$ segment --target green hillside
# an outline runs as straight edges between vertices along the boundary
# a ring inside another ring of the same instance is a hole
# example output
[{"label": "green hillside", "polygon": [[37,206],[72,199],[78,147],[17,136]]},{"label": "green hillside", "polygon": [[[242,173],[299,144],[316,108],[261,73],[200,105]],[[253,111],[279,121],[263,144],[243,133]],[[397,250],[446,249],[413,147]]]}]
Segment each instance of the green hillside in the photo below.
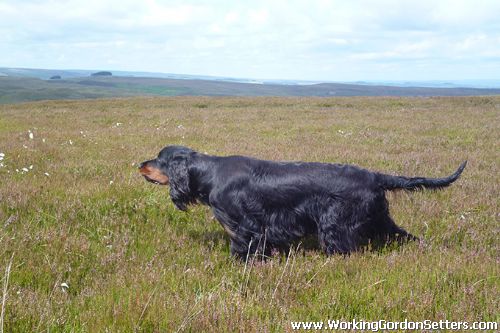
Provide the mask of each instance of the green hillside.
[{"label": "green hillside", "polygon": [[491,95],[500,94],[500,89],[448,88],[401,87],[327,83],[308,85],[258,84],[212,80],[174,79],[135,77],[103,77],[93,76],[54,80],[45,80],[34,78],[5,76],[0,78],[0,103],[12,103],[29,101],[67,99],[87,99],[109,97],[144,96],[287,96],[318,96],[322,97],[341,96],[451,96],[474,95]]}]

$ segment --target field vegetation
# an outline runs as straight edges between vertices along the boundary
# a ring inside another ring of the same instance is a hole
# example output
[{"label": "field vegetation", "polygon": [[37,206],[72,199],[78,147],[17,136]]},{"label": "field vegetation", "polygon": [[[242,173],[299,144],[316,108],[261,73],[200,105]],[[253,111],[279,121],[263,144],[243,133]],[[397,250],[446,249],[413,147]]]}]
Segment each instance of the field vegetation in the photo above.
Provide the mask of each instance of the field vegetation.
[{"label": "field vegetation", "polygon": [[[411,98],[367,97],[338,98],[216,97],[142,97],[71,101],[58,101],[0,105],[0,298],[4,332],[209,332],[262,332],[291,331],[290,321],[316,321],[329,319],[499,321],[499,233],[500,97]],[[301,244],[286,256],[277,256],[266,262],[239,263],[229,257],[228,238],[207,207],[197,206],[186,212],[176,210],[168,197],[168,189],[145,182],[137,172],[137,163],[153,157],[167,144],[182,144],[204,153],[223,155],[241,154],[266,159],[351,163],[386,173],[436,177],[451,174],[465,158],[469,163],[461,178],[445,191],[389,194],[392,214],[397,223],[421,238],[421,242],[350,255],[327,257],[319,251]]]}]

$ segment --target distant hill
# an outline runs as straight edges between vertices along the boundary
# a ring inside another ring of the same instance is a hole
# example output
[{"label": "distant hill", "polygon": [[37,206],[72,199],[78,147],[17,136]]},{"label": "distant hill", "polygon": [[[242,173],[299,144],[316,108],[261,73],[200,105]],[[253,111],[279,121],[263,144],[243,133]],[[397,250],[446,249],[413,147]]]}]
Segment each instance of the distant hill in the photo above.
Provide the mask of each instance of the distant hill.
[{"label": "distant hill", "polygon": [[48,79],[53,76],[57,75],[66,78],[89,76],[94,71],[78,70],[62,70],[40,69],[18,68],[0,68],[0,76],[20,77],[24,77],[44,79]]},{"label": "distant hill", "polygon": [[[52,76],[57,75],[68,78],[91,76],[97,70],[75,70],[69,69],[63,70],[41,69],[19,68],[10,68],[0,67],[0,76],[25,77],[29,77],[43,79],[48,79]],[[112,71],[113,76],[132,77],[168,78],[171,79],[194,79],[209,80],[235,82],[256,83],[261,83],[261,81],[250,79],[241,78],[223,77],[200,75],[178,74],[169,73],[147,72],[121,71]],[[298,81],[276,80],[272,80],[268,82],[287,84],[298,84]],[[304,83],[319,83],[317,82],[312,82],[304,81]]]},{"label": "distant hill", "polygon": [[112,76],[112,73],[108,71],[101,71],[93,73],[90,75],[94,77],[103,76]]},{"label": "distant hill", "polygon": [[452,88],[406,87],[354,84],[328,83],[310,84],[306,85],[262,84],[192,79],[172,79],[137,77],[105,76],[92,76],[88,73],[82,77],[69,77],[63,74],[64,79],[48,80],[26,77],[0,76],[0,103],[12,103],[28,101],[63,99],[80,99],[133,96],[145,95],[150,96],[185,96],[189,95],[200,96],[315,96],[325,97],[342,96],[459,96],[486,95],[500,95],[500,89]]},{"label": "distant hill", "polygon": [[[438,80],[416,81],[357,81],[353,82],[335,81],[288,80],[276,79],[272,80],[268,79],[259,79],[198,75],[181,74],[154,72],[128,71],[118,71],[112,70],[112,76],[131,77],[177,79],[218,81],[263,84],[296,85],[306,85],[324,83],[332,83],[362,85],[409,87],[448,88],[476,88],[495,89],[500,88],[500,79],[466,80]],[[64,78],[75,78],[89,76],[98,71],[94,70],[80,70],[66,69],[62,70],[44,69],[16,68],[5,68],[0,67],[0,76],[25,77],[29,77],[43,79],[48,79],[52,76],[58,75]]]}]

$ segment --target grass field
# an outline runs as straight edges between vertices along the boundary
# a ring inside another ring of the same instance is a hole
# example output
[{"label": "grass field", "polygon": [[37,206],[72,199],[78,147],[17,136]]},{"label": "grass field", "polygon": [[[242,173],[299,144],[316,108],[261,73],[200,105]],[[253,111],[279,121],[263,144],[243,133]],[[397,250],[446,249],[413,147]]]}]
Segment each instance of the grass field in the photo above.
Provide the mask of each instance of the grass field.
[{"label": "grass field", "polygon": [[[334,319],[499,321],[500,296],[499,291],[499,233],[500,97],[410,98],[251,98],[153,97],[83,101],[55,101],[0,106],[0,191],[0,301],[4,300],[3,323],[4,332],[169,332],[173,331],[256,332],[292,331],[290,322]],[[451,174],[465,158],[469,163],[460,180],[441,192],[389,193],[392,215],[399,224],[422,238],[422,242],[370,252],[328,257],[320,252],[299,247],[287,257],[276,257],[267,262],[244,265],[229,258],[228,239],[207,208],[198,206],[185,213],[175,210],[166,188],[147,183],[138,175],[136,163],[153,157],[166,144],[182,144],[210,154],[242,154],[267,159],[352,163],[374,170],[396,174],[437,177]]]}]

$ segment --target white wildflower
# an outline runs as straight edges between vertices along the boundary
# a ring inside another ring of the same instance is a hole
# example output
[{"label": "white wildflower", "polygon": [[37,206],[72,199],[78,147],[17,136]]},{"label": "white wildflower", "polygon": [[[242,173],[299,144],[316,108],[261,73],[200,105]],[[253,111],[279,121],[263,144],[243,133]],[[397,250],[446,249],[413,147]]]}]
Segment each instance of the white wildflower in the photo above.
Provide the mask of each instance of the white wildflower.
[{"label": "white wildflower", "polygon": [[48,177],[49,176],[51,175],[47,172],[45,172],[44,175]]},{"label": "white wildflower", "polygon": [[112,179],[109,183],[111,186],[113,183]]},{"label": "white wildflower", "polygon": [[19,172],[19,169],[15,169],[16,172]]},{"label": "white wildflower", "polygon": [[69,288],[69,285],[66,283],[64,282],[60,284],[60,286],[65,293]]},{"label": "white wildflower", "polygon": [[344,137],[348,137],[348,136],[352,135],[352,132],[346,132],[342,130],[338,130],[337,132],[342,136]]},{"label": "white wildflower", "polygon": [[45,137],[44,139],[43,137],[42,142],[45,143],[46,141]]},{"label": "white wildflower", "polygon": [[23,144],[23,148],[27,149],[29,147]]},{"label": "white wildflower", "polygon": [[29,131],[29,139],[31,139],[31,141],[34,137],[34,135],[31,131],[30,129]]},{"label": "white wildflower", "polygon": [[176,127],[179,129],[184,129],[184,126],[181,124]]},{"label": "white wildflower", "polygon": [[69,144],[72,145],[73,145],[73,141],[71,140],[69,140]]},{"label": "white wildflower", "polygon": [[30,165],[29,168],[31,171],[33,169],[33,165]]}]

